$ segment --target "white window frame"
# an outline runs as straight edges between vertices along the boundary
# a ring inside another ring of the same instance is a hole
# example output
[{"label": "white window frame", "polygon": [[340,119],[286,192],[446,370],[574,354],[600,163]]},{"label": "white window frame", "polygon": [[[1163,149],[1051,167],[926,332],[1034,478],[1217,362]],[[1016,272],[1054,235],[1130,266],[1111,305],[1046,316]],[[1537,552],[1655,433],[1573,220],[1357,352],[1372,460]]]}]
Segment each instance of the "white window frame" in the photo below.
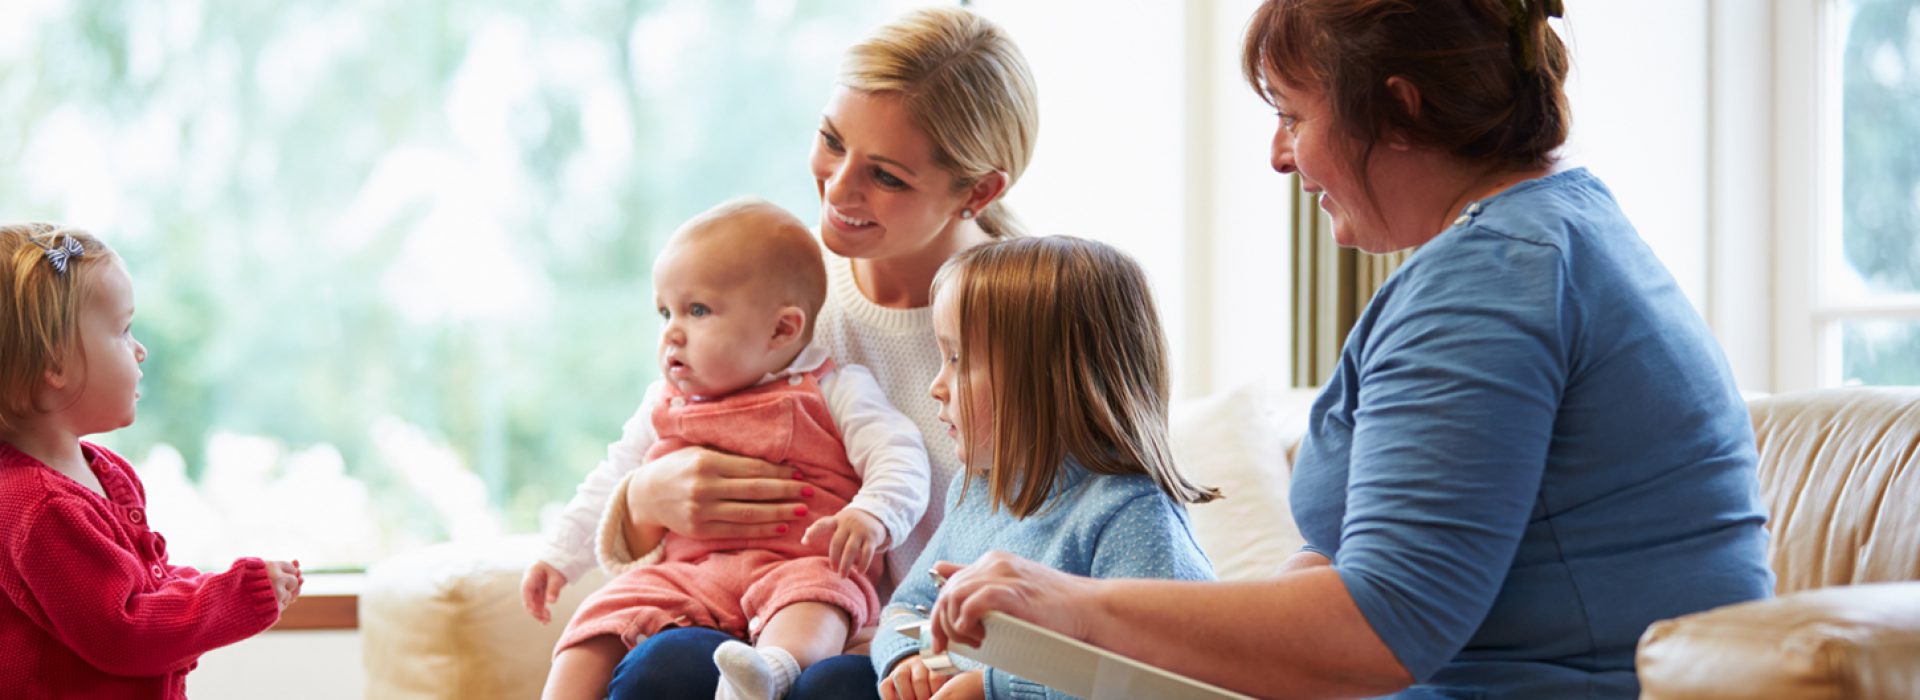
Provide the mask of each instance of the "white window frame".
[{"label": "white window frame", "polygon": [[1777,0],[1773,3],[1774,51],[1774,196],[1773,267],[1775,308],[1773,384],[1776,391],[1836,386],[1841,383],[1841,322],[1853,320],[1891,320],[1920,319],[1920,294],[1888,295],[1850,299],[1835,299],[1821,289],[1823,271],[1841,250],[1842,83],[1839,50],[1844,46],[1846,28],[1838,12],[1841,0]]}]

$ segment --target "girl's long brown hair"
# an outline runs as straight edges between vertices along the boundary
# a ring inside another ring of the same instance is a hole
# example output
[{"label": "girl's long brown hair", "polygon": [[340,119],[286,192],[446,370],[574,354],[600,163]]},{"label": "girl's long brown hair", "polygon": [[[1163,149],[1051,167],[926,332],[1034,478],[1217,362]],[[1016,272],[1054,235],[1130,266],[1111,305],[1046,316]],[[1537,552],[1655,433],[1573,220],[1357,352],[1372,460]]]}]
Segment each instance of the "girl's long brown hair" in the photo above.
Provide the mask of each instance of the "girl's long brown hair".
[{"label": "girl's long brown hair", "polygon": [[[1220,497],[1219,491],[1191,483],[1175,466],[1168,435],[1169,376],[1166,340],[1143,272],[1130,257],[1106,244],[1065,236],[1006,239],[970,248],[948,261],[934,280],[935,295],[950,286],[959,316],[960,372],[990,371],[993,390],[992,467],[986,475],[994,508],[1004,506],[1018,518],[1042,511],[1059,480],[1062,466],[1069,457],[1094,474],[1150,476],[1165,493],[1182,503],[1203,503]],[[962,412],[972,405],[967,382],[960,382],[957,403]]]}]

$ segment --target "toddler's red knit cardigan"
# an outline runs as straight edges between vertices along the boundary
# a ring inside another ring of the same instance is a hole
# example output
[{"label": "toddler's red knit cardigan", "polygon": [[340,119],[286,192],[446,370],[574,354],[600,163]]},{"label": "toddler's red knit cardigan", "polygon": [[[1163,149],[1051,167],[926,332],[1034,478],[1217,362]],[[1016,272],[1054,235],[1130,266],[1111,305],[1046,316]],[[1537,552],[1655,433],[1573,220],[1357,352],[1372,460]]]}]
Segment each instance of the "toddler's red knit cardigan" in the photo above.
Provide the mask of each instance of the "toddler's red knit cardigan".
[{"label": "toddler's red knit cardigan", "polygon": [[144,488],[126,461],[102,447],[82,442],[82,448],[105,494],[105,498],[6,444],[0,443],[0,604],[0,699],[35,700],[42,698],[185,699],[185,677],[203,652],[253,636],[271,626],[278,618],[278,607],[264,561],[257,558],[240,558],[225,573],[209,574],[167,563],[164,538],[147,527]]}]

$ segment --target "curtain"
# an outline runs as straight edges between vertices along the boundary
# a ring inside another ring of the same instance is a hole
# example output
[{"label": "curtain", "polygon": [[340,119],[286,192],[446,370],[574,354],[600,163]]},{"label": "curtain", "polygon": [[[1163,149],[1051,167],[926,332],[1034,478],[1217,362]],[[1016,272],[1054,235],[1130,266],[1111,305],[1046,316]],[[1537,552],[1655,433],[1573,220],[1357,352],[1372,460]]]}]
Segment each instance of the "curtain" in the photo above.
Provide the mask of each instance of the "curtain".
[{"label": "curtain", "polygon": [[1414,249],[1375,255],[1337,246],[1332,238],[1330,222],[1316,199],[1301,189],[1296,176],[1292,203],[1293,223],[1294,299],[1292,384],[1297,387],[1323,386],[1336,368],[1345,338],[1373,294]]}]

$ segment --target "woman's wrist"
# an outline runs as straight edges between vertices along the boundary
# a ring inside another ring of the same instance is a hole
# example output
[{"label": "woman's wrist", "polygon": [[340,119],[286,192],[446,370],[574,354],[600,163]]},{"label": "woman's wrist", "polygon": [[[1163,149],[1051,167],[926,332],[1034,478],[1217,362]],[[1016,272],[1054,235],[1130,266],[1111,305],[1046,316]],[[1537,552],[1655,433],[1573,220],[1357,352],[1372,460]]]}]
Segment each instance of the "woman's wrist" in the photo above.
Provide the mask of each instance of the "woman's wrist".
[{"label": "woman's wrist", "polygon": [[[648,506],[647,496],[659,486],[654,481],[659,475],[657,470],[646,469],[643,465],[627,483],[626,489],[621,495],[626,505],[627,525],[630,532],[666,530],[665,524],[653,515]],[[630,542],[636,547],[642,546],[643,542]]]},{"label": "woman's wrist", "polygon": [[1106,647],[1113,634],[1113,623],[1122,612],[1120,604],[1124,591],[1116,590],[1124,586],[1125,579],[1105,579],[1083,578],[1083,589],[1074,597],[1087,602],[1072,619],[1078,629],[1066,630],[1069,635],[1097,646]]}]

